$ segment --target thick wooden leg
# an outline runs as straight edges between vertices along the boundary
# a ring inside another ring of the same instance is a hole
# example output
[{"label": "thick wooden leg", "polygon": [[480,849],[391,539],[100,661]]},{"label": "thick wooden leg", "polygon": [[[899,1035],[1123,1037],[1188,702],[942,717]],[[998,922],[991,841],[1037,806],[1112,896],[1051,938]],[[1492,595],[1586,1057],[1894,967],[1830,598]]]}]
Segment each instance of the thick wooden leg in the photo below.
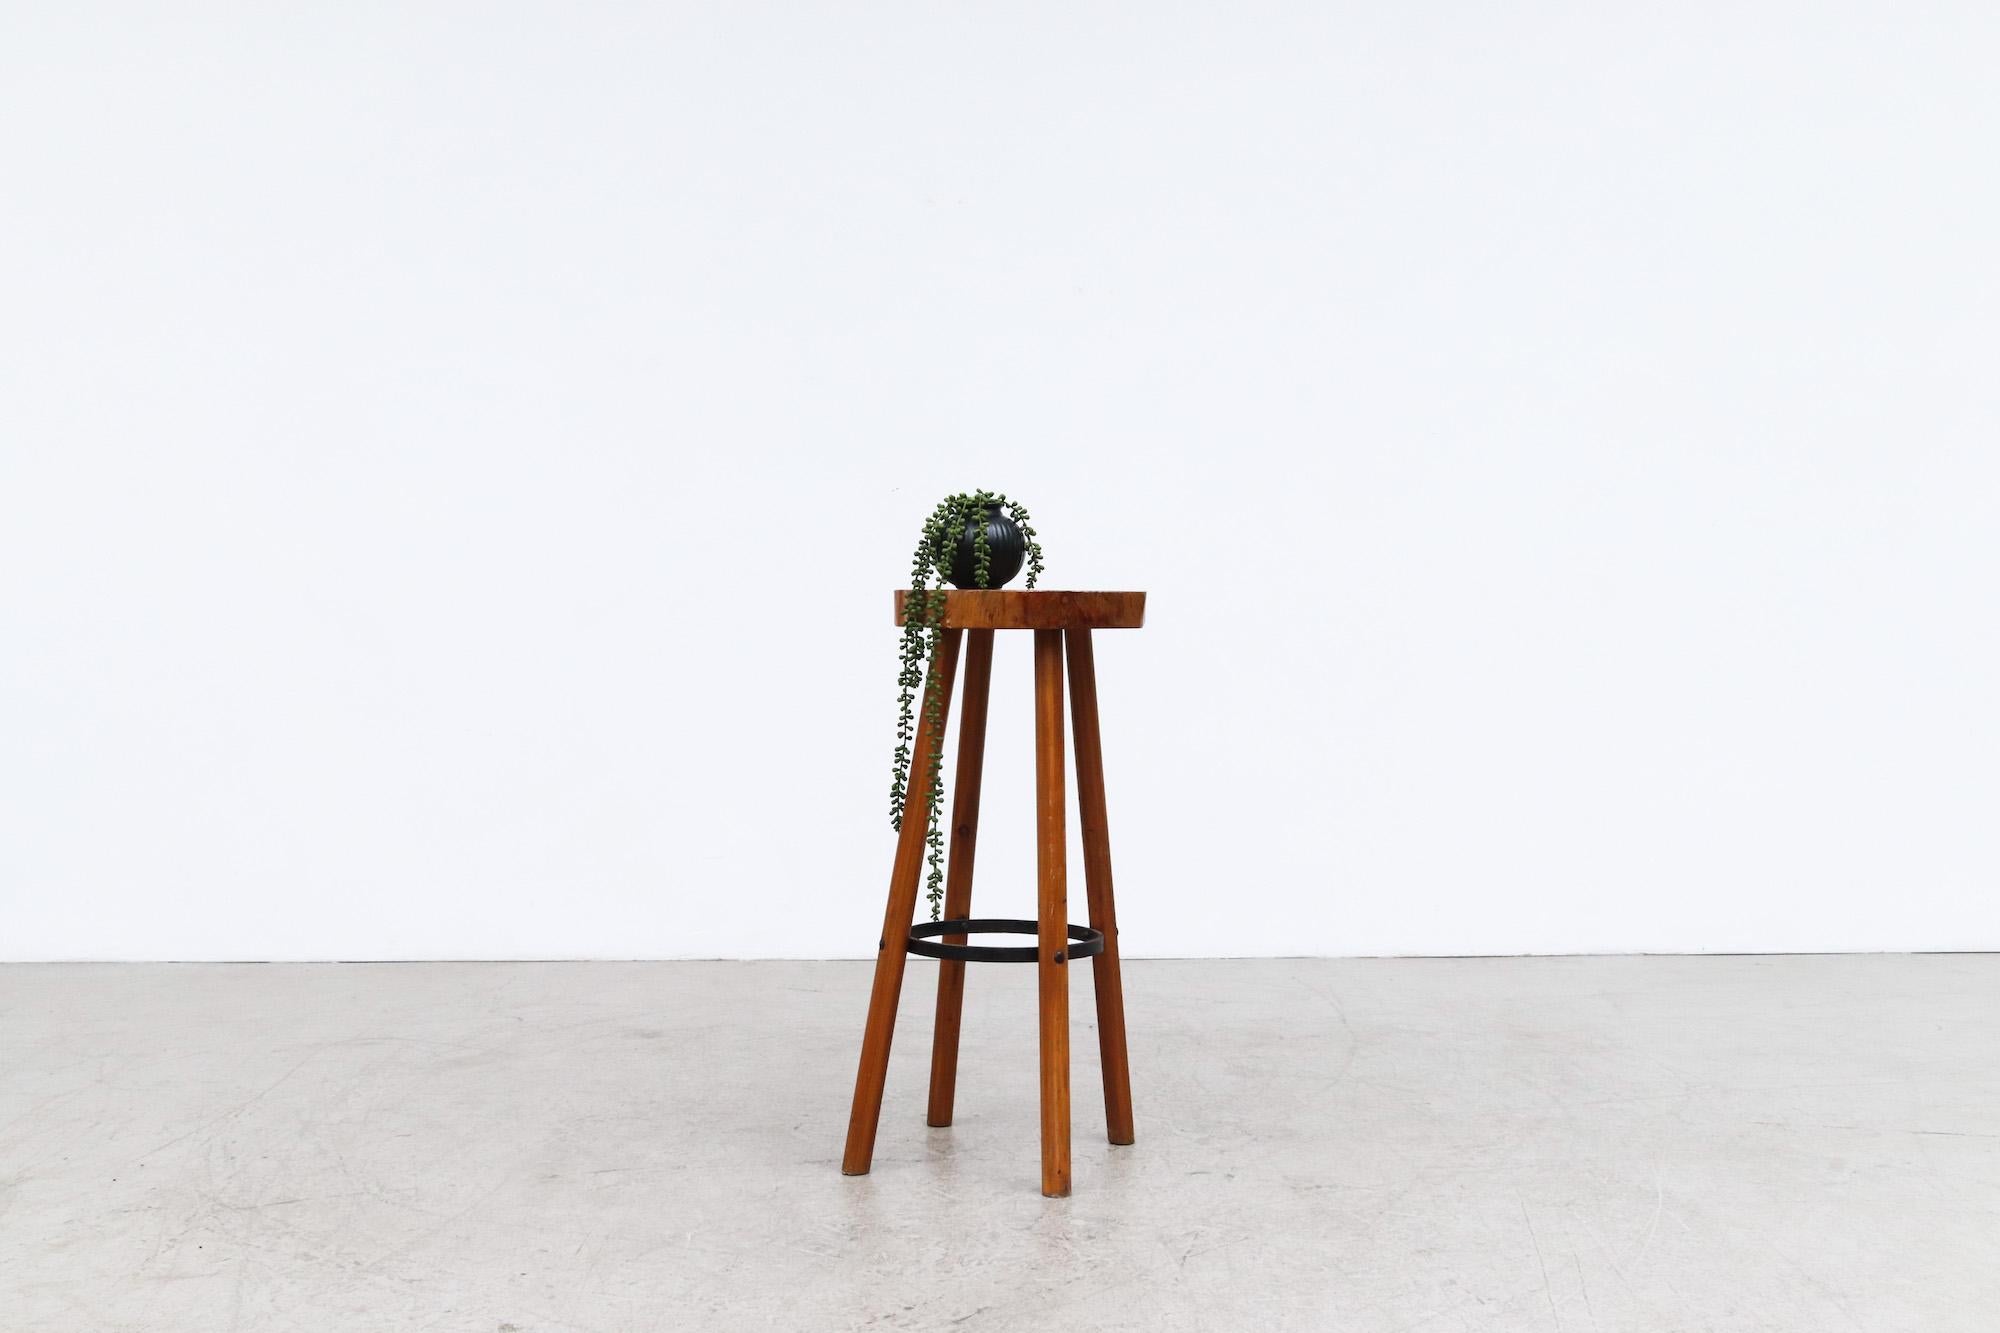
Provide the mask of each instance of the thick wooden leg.
[{"label": "thick wooden leg", "polygon": [[1077,774],[1078,799],[1090,926],[1104,934],[1104,950],[1092,962],[1108,1137],[1111,1144],[1133,1144],[1134,1133],[1117,930],[1106,809],[1092,640],[1090,629],[1070,629],[1065,634]]},{"label": "thick wooden leg", "polygon": [[[948,921],[968,918],[976,845],[993,643],[992,630],[971,630],[967,635],[961,716],[943,914]],[[949,1126],[953,1119],[960,1028],[966,964],[962,961],[942,960],[939,969],[927,1121],[933,1127]],[[966,935],[944,936],[944,943],[964,945]]]},{"label": "thick wooden leg", "polygon": [[1040,1084],[1043,1196],[1067,1197],[1071,1188],[1066,863],[1062,630],[1035,630],[1034,639],[1035,723],[1038,897]]},{"label": "thick wooden leg", "polygon": [[865,1174],[870,1170],[905,963],[908,935],[913,919],[928,830],[925,787],[931,755],[941,749],[962,634],[961,630],[945,629],[931,678],[925,683],[926,699],[934,685],[941,697],[936,728],[931,725],[927,709],[921,709],[907,786],[908,798],[895,855],[842,1165],[845,1175]]}]

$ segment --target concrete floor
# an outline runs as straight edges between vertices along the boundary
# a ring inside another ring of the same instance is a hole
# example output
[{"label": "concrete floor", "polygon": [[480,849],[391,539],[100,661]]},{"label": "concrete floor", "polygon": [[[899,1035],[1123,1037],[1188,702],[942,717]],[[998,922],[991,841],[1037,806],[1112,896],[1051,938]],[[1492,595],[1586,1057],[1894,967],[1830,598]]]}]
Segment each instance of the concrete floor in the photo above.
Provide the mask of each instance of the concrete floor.
[{"label": "concrete floor", "polygon": [[1840,1330],[1990,1333],[2000,1325],[2000,956],[1143,962],[1127,965],[1139,1144],[1115,1150],[1103,1142],[1087,984],[1077,984],[1075,1197],[1038,1196],[1032,969],[972,970],[956,1128],[923,1126],[932,965],[913,961],[873,1176],[844,1179],[837,1166],[868,982],[865,964],[60,965],[0,967],[0,1328],[9,1333],[462,1330],[466,1333],[624,1333],[641,1330],[1434,1330]]}]

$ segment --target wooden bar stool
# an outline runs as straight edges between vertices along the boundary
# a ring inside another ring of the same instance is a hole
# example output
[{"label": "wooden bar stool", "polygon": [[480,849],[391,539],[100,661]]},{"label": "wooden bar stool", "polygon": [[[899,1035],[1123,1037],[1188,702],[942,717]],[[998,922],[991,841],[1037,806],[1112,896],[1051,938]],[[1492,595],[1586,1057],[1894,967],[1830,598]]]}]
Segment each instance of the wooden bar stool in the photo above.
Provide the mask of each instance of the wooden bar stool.
[{"label": "wooden bar stool", "polygon": [[[1108,1136],[1111,1144],[1132,1144],[1134,1137],[1091,631],[1142,626],[1144,592],[948,591],[943,635],[931,671],[942,700],[935,731],[925,709],[918,726],[910,772],[923,774],[941,745],[963,638],[966,648],[966,671],[942,921],[912,926],[928,831],[915,777],[894,860],[842,1166],[848,1176],[870,1170],[906,957],[910,952],[940,959],[927,1123],[942,1127],[951,1124],[966,961],[1034,962],[1038,968],[1042,1193],[1053,1198],[1070,1194],[1069,998],[1067,962],[1092,958]],[[995,630],[1032,630],[1034,638],[1038,920],[969,919],[993,640]],[[1062,724],[1065,660],[1069,679],[1089,925],[1067,922],[1065,762]],[[968,934],[1033,933],[1034,947],[968,946]],[[903,624],[907,592],[896,592],[896,622]]]}]

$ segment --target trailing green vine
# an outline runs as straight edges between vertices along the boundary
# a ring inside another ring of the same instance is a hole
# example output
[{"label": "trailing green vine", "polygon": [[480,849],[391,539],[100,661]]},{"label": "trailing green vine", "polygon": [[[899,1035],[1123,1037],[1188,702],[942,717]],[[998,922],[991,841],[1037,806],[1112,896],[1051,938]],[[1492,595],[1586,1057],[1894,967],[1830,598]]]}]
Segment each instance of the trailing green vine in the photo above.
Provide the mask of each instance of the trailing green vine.
[{"label": "trailing green vine", "polygon": [[945,497],[927,518],[913,554],[910,587],[901,634],[897,736],[890,794],[890,826],[900,832],[908,810],[916,729],[915,701],[920,688],[923,692],[923,716],[932,739],[929,755],[923,756],[928,873],[926,890],[933,920],[939,919],[943,897],[944,840],[940,824],[943,801],[942,720],[945,702],[934,666],[944,633],[945,589],[961,537],[971,525],[974,538],[974,587],[991,587],[991,549],[985,517],[986,507],[999,504],[1021,529],[1026,547],[1026,588],[1033,589],[1043,568],[1043,554],[1026,509],[1003,494],[982,490]]}]

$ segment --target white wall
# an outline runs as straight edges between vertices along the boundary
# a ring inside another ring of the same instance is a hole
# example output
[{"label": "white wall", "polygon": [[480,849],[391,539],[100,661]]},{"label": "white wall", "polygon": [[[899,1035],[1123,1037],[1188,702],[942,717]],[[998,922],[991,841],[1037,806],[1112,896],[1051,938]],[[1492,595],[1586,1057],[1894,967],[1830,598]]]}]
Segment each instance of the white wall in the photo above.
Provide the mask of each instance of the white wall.
[{"label": "white wall", "polygon": [[[1150,625],[1100,642],[1114,839],[1128,949],[1137,954],[2000,948],[2000,469],[1999,10],[1990,5],[998,6],[187,5],[160,10],[30,0],[0,9],[0,952],[25,959],[861,955],[872,952],[891,847],[883,811],[896,664],[887,605],[922,514],[943,490],[989,484],[1027,500],[1046,534],[1050,586],[1148,588]],[[979,905],[1031,911],[1028,650],[1000,649]]]}]

